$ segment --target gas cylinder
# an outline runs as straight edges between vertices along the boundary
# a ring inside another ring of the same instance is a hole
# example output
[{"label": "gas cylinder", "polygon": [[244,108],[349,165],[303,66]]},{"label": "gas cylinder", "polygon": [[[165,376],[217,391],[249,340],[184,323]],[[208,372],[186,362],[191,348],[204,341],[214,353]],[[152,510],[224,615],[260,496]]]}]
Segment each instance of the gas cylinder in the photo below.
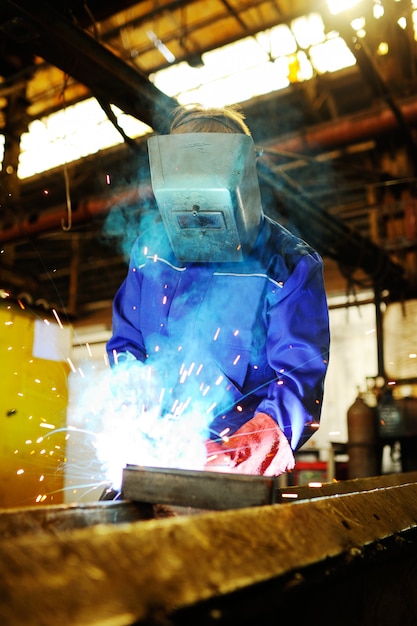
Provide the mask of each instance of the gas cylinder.
[{"label": "gas cylinder", "polygon": [[376,409],[366,404],[360,392],[354,402],[349,408],[347,412],[348,442],[348,477],[352,479],[379,475],[380,469],[379,451],[377,429],[377,416]]}]

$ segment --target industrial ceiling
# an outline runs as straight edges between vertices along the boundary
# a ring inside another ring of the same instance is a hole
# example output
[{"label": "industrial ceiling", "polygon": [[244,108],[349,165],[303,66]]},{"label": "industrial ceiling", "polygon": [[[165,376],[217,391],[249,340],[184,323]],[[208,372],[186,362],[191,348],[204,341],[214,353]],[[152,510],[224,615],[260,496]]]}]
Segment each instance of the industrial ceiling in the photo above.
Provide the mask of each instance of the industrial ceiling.
[{"label": "industrial ceiling", "polygon": [[[312,0],[91,0],[0,0],[0,131],[6,139],[0,190],[0,290],[21,302],[65,312],[71,319],[82,319],[98,310],[109,311],[111,301],[126,272],[126,251],[120,247],[122,233],[114,217],[121,217],[132,238],[137,234],[140,216],[146,211],[156,215],[150,187],[145,140],[124,136],[124,144],[21,181],[17,176],[20,137],[30,122],[93,95],[111,118],[111,104],[151,126],[154,132],[166,133],[175,100],[160,91],[148,77],[169,65],[158,44],[166,45],[177,63],[185,61],[195,68],[204,53],[318,10],[327,28],[338,32],[356,58],[355,66],[336,72],[316,75],[306,82],[295,82],[284,89],[240,103],[256,143],[261,149],[259,173],[266,212],[311,243],[324,256],[326,284],[329,295],[356,294],[371,289],[394,301],[417,297],[417,249],[416,144],[417,108],[416,44],[412,30],[411,0],[384,0],[384,18],[372,19],[373,0],[363,0],[361,11],[368,16],[366,36],[361,40],[351,26],[352,13],[330,14],[325,3]],[[389,52],[381,56],[377,52],[381,40],[388,43]],[[399,17],[406,17],[407,28],[398,27]],[[111,188],[104,182],[109,175],[114,182]]]}]

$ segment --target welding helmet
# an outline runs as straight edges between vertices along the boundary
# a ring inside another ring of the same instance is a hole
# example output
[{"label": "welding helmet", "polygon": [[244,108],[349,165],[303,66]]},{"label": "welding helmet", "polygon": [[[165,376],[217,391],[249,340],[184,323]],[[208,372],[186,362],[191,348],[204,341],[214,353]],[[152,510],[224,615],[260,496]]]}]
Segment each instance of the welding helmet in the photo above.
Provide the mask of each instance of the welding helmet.
[{"label": "welding helmet", "polygon": [[238,133],[204,133],[200,132],[154,136],[148,140],[151,181],[155,198],[174,253],[180,262],[231,262],[242,261],[254,245],[258,234],[261,215],[261,202],[259,184],[256,169],[256,159],[254,143],[250,136]]}]

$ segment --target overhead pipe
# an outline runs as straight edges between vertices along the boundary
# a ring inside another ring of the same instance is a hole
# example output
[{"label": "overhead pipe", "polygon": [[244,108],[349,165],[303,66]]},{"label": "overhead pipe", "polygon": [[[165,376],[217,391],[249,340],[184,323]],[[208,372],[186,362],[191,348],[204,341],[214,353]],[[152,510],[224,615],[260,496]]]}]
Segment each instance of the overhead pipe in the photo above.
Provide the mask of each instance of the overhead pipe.
[{"label": "overhead pipe", "polygon": [[[324,152],[329,149],[367,140],[396,129],[396,121],[394,116],[388,108],[384,108],[366,115],[362,114],[355,115],[333,122],[317,125],[302,133],[281,140],[273,139],[267,146],[278,153]],[[152,191],[150,183],[139,187],[120,189],[102,198],[89,199],[78,202],[73,218],[74,223],[80,224],[90,220],[94,217],[107,213],[114,205],[136,203],[152,196]],[[66,210],[61,207],[57,207],[52,210],[39,215],[37,219],[28,219],[7,229],[0,230],[0,243],[12,242],[28,235],[34,235],[61,227],[61,222]],[[404,115],[409,122],[417,121],[417,98],[402,101],[401,106]]]},{"label": "overhead pipe", "polygon": [[[302,132],[283,139],[274,139],[264,144],[277,151],[286,151],[294,153],[302,153],[307,151],[311,153],[321,153],[327,150],[370,140],[398,129],[398,121],[392,110],[388,106],[384,105],[364,114],[354,114],[345,118],[340,118],[334,121],[316,125]],[[412,123],[417,122],[417,101],[415,97],[403,100],[398,104],[406,121]]]},{"label": "overhead pipe", "polygon": [[302,236],[321,254],[345,263],[349,266],[362,269],[384,288],[401,293],[405,287],[405,279],[402,267],[392,261],[384,249],[348,226],[339,218],[329,213],[307,197],[302,188],[282,171],[275,167],[267,159],[258,163],[261,178],[285,195],[291,208],[291,220],[299,229]]},{"label": "overhead pipe", "polygon": [[[296,219],[299,212],[305,218],[306,212],[312,214],[312,229],[308,236],[316,238],[311,243],[324,255],[339,259],[343,257],[352,260],[367,273],[383,283],[386,288],[401,288],[403,282],[402,269],[392,262],[384,250],[369,240],[352,231],[339,219],[323,211],[296,189],[290,179],[285,178],[265,161],[263,176],[272,186],[284,187],[294,200],[292,204]],[[396,121],[391,111],[386,108],[375,115],[355,115],[337,122],[314,127],[305,133],[274,144],[273,149],[277,152],[301,152],[307,149],[323,150],[358,141],[362,141],[396,128]],[[108,213],[113,206],[122,205],[134,205],[152,197],[152,186],[148,183],[139,188],[135,187],[117,191],[107,197],[83,200],[79,202],[73,214],[73,224],[79,224],[89,221],[94,217]],[[5,243],[60,228],[63,215],[63,207],[56,207],[53,211],[41,213],[37,219],[29,219],[0,232],[0,243]],[[402,102],[403,114],[410,120],[417,120],[417,99]],[[356,253],[352,255],[352,246]]]},{"label": "overhead pipe", "polygon": [[[79,225],[91,221],[95,218],[105,215],[115,206],[129,206],[138,205],[145,200],[150,198],[152,194],[151,184],[138,187],[130,187],[114,192],[110,195],[105,197],[91,198],[78,201],[72,209],[72,226]],[[63,204],[49,211],[45,211],[35,214],[6,228],[0,229],[0,245],[15,242],[33,236],[62,229],[62,221],[66,214],[67,207]]]}]

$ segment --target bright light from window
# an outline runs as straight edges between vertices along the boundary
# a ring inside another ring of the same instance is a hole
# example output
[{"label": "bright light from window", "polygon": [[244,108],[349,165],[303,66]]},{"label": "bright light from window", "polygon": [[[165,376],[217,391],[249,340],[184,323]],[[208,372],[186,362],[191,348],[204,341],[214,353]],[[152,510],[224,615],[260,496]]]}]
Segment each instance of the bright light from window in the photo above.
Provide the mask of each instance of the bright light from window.
[{"label": "bright light from window", "polygon": [[384,7],[379,3],[374,3],[373,8],[373,15],[375,19],[380,19],[384,14]]},{"label": "bright light from window", "polygon": [[255,35],[255,39],[263,50],[273,59],[281,56],[294,54],[297,50],[297,43],[293,34],[288,26],[281,24],[267,31],[264,31]]},{"label": "bright light from window", "polygon": [[355,18],[351,23],[352,28],[356,31],[359,31],[364,29],[366,24],[366,21],[364,17],[358,17],[360,18]]},{"label": "bright light from window", "polygon": [[327,0],[328,7],[330,12],[334,15],[351,8],[358,4],[361,0]]},{"label": "bright light from window", "polygon": [[206,71],[206,77],[208,80],[234,74],[237,69],[252,67],[259,65],[268,61],[268,56],[257,43],[255,38],[249,37],[218,49],[210,51],[202,55],[203,60]]},{"label": "bright light from window", "polygon": [[321,43],[325,40],[324,25],[321,16],[315,12],[309,15],[292,20],[291,27],[295,37],[300,47],[306,49],[313,45]]},{"label": "bright light from window", "polygon": [[[123,142],[123,138],[108,119],[106,115],[95,99],[89,99],[55,113],[42,120],[35,120],[29,126],[29,131],[21,136],[21,151],[19,159],[18,176],[22,179],[53,168],[97,152]],[[145,134],[151,130],[148,126],[132,117],[122,113],[117,107],[113,107],[119,123],[128,135],[133,138]]]},{"label": "bright light from window", "polygon": [[158,88],[169,96],[173,96],[178,93],[178,89],[187,91],[201,84],[202,68],[193,68],[185,62],[180,63],[162,70],[149,77]]},{"label": "bright light from window", "polygon": [[314,73],[312,65],[305,52],[300,51],[297,55],[298,60],[300,68],[300,74],[304,80],[309,80],[313,78]]},{"label": "bright light from window", "polygon": [[343,40],[338,37],[310,49],[310,54],[312,62],[318,72],[322,73],[329,72],[333,72],[354,65],[356,61],[354,56],[348,48]]}]

